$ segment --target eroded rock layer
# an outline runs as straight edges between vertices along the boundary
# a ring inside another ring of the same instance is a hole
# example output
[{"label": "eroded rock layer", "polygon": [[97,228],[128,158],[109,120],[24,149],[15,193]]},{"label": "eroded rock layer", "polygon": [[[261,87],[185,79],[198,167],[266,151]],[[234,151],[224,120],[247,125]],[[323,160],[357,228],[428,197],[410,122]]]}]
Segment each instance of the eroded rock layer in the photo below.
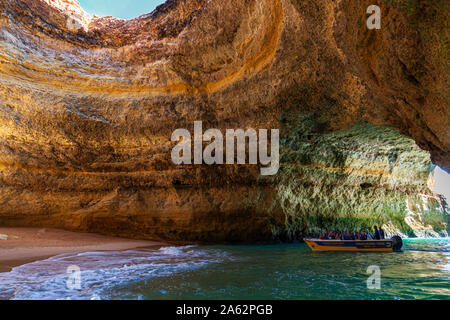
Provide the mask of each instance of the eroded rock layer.
[{"label": "eroded rock layer", "polygon": [[[66,229],[98,232],[130,237],[183,241],[243,241],[266,240],[280,234],[305,234],[325,229],[367,227],[372,223],[384,224],[390,231],[421,235],[446,234],[448,216],[445,201],[426,186],[434,163],[450,170],[448,23],[449,5],[447,1],[380,1],[382,12],[382,30],[368,30],[366,9],[372,1],[284,0],[169,0],[152,13],[131,20],[89,17],[74,0],[0,0],[0,224],[6,225],[61,227]],[[275,177],[261,177],[258,166],[175,166],[170,158],[172,132],[181,127],[191,131],[196,120],[201,120],[205,129],[278,128],[282,131],[281,168]]]}]

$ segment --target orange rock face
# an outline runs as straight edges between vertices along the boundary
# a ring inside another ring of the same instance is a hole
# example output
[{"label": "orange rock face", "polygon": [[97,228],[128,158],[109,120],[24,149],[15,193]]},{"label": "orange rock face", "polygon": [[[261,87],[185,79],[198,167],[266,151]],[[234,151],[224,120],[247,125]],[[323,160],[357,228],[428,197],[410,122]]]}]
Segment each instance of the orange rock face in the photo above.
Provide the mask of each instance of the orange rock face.
[{"label": "orange rock face", "polygon": [[[91,17],[74,0],[0,0],[0,224],[7,225],[60,227],[73,230],[92,231],[131,237],[183,241],[248,241],[269,239],[273,233],[272,222],[282,220],[287,212],[279,192],[286,184],[285,177],[261,178],[258,166],[175,166],[170,160],[171,133],[178,128],[192,129],[193,121],[202,120],[205,128],[229,129],[242,128],[280,128],[285,138],[295,136],[303,117],[311,115],[323,125],[314,127],[314,135],[323,135],[349,128],[359,121],[396,128],[430,153],[434,163],[450,170],[450,132],[448,34],[445,26],[450,8],[446,1],[425,1],[412,8],[406,2],[382,2],[382,30],[366,30],[368,1],[288,0],[170,0],[153,12],[131,20]],[[420,166],[419,175],[392,187],[398,193],[429,193],[425,187],[429,165]],[[400,160],[380,169],[380,177],[390,175],[388,166],[408,166]],[[351,172],[350,163],[344,161],[341,172]],[[383,188],[381,177],[373,186]],[[398,154],[411,151],[399,147]]]}]

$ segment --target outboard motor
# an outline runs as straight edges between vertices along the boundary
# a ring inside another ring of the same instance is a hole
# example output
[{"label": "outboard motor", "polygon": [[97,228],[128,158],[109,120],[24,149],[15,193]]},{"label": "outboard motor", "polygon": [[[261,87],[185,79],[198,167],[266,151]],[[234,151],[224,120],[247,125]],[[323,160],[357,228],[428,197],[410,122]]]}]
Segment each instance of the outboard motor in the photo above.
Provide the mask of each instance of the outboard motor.
[{"label": "outboard motor", "polygon": [[403,247],[403,242],[401,237],[399,236],[394,236],[390,239],[393,241],[393,250],[394,252],[398,252],[401,251],[402,245]]}]

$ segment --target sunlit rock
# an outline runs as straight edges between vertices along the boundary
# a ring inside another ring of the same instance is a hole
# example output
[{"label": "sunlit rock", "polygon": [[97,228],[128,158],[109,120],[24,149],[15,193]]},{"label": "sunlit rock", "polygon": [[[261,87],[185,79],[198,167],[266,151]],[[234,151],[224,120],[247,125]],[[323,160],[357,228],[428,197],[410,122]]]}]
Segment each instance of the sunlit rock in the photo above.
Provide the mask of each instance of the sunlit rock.
[{"label": "sunlit rock", "polygon": [[[76,1],[0,0],[0,224],[5,225],[55,227],[132,237],[182,241],[244,241],[267,240],[278,234],[300,235],[328,228],[354,228],[380,222],[392,227],[392,232],[415,234],[404,218],[417,209],[408,209],[406,203],[424,195],[436,197],[426,185],[433,163],[450,170],[450,131],[448,62],[445,46],[448,5],[439,6],[433,1],[421,1],[416,8],[405,1],[386,2],[382,9],[382,29],[366,30],[367,1],[289,0],[170,0],[152,13],[131,20],[91,17],[80,8]],[[259,166],[176,166],[170,161],[171,137],[173,130],[190,127],[194,121],[202,121],[205,128],[228,129],[245,128],[282,130],[282,166],[275,178],[261,177]],[[431,225],[435,233],[443,234],[445,227],[434,212]]]}]

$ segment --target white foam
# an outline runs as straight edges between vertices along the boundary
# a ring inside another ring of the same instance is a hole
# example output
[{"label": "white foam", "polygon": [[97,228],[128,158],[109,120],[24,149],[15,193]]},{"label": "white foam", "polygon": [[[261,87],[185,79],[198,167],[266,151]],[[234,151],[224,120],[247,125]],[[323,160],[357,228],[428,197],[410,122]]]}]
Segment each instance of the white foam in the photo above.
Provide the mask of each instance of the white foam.
[{"label": "white foam", "polygon": [[[106,252],[90,252],[61,255],[17,267],[7,273],[0,273],[0,299],[12,299],[27,300],[42,299],[47,300],[72,299],[77,300],[108,299],[110,293],[114,292],[114,288],[122,287],[145,280],[157,277],[164,277],[174,274],[202,268],[212,263],[219,263],[225,260],[227,255],[218,250],[200,250],[193,246],[185,247],[163,247],[158,250],[150,249]],[[67,285],[67,267],[76,265],[81,269],[81,290],[69,289]]]},{"label": "white foam", "polygon": [[196,246],[186,246],[182,247],[161,247],[159,250],[160,252],[164,254],[177,256],[184,255],[186,249],[194,248]]}]

